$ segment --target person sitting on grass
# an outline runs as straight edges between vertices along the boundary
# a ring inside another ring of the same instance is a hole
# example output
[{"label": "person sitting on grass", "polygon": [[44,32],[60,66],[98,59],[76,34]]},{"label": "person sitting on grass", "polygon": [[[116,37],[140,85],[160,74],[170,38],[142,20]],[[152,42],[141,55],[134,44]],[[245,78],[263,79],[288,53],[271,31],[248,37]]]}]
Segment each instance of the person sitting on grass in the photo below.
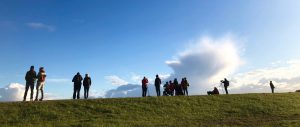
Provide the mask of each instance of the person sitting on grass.
[{"label": "person sitting on grass", "polygon": [[207,91],[207,94],[210,95],[219,95],[219,92],[217,88],[215,86],[213,91]]}]

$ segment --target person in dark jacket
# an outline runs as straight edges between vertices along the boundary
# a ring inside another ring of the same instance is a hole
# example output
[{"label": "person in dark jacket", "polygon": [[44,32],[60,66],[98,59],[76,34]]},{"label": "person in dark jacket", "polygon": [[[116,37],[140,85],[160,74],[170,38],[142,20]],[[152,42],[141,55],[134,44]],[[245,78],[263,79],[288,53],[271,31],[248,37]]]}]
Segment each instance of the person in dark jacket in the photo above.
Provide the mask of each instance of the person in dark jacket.
[{"label": "person in dark jacket", "polygon": [[76,99],[76,95],[78,100],[79,98],[80,100],[80,91],[83,78],[82,77],[79,72],[73,77],[72,82],[74,82],[74,86],[73,99]]},{"label": "person in dark jacket", "polygon": [[219,91],[218,90],[215,86],[213,91],[208,91],[207,94],[210,95],[219,95]]},{"label": "person in dark jacket", "polygon": [[147,91],[148,85],[147,87],[148,83],[148,80],[145,76],[142,81],[142,97],[146,97],[147,93]]},{"label": "person in dark jacket", "polygon": [[180,84],[179,85],[178,81],[176,77],[173,82],[175,89],[175,95],[183,95],[182,88]]},{"label": "person in dark jacket", "polygon": [[188,97],[188,90],[189,84],[186,78],[183,78],[181,82],[181,86],[183,91],[183,95],[187,95]]},{"label": "person in dark jacket", "polygon": [[34,70],[34,66],[31,66],[30,69],[26,74],[25,78],[26,82],[25,91],[23,99],[23,101],[26,101],[27,93],[30,86],[31,95],[30,93],[30,101],[33,101],[33,94],[34,86],[37,76],[36,77],[36,72]]},{"label": "person in dark jacket", "polygon": [[84,98],[87,99],[89,95],[89,89],[91,85],[91,79],[89,75],[87,74],[86,73],[84,80],[83,79],[84,93]]},{"label": "person in dark jacket", "polygon": [[270,82],[270,87],[273,94],[274,92],[275,86],[274,85],[271,80]]},{"label": "person in dark jacket", "polygon": [[157,76],[156,74],[155,85],[157,96],[160,96],[160,90],[161,80],[158,75]]},{"label": "person in dark jacket", "polygon": [[225,79],[220,81],[224,84],[224,86],[226,93],[227,94],[228,94],[228,90],[227,89],[229,85],[229,81],[225,78],[223,78]]}]

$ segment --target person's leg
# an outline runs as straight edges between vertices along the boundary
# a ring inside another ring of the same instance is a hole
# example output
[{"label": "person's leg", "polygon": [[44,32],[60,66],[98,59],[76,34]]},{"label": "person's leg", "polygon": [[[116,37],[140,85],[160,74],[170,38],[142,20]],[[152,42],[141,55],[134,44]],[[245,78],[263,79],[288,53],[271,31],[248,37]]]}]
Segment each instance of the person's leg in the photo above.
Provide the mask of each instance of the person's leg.
[{"label": "person's leg", "polygon": [[186,90],[186,95],[189,96],[187,87]]},{"label": "person's leg", "polygon": [[159,87],[157,86],[155,86],[156,90],[157,96],[159,96]]},{"label": "person's leg", "polygon": [[80,94],[81,86],[79,86],[77,92],[77,99],[80,99]]},{"label": "person's leg", "polygon": [[30,96],[30,100],[33,101],[33,97],[34,89],[34,83],[33,83],[31,84],[30,85],[31,95]]},{"label": "person's leg", "polygon": [[26,101],[27,93],[29,88],[29,84],[27,83],[26,82],[25,90],[24,94],[23,101]]},{"label": "person's leg", "polygon": [[40,88],[39,90],[40,82],[37,82],[36,89],[36,94],[35,101],[38,101],[38,96],[39,92]]},{"label": "person's leg", "polygon": [[226,86],[225,89],[226,94],[228,94],[228,91]]},{"label": "person's leg", "polygon": [[146,94],[145,93],[145,87],[142,87],[142,91],[143,89],[142,93],[143,91],[142,95],[144,98]]},{"label": "person's leg", "polygon": [[44,97],[44,88],[45,82],[41,82],[39,88],[41,91],[41,96],[40,101],[42,101]]},{"label": "person's leg", "polygon": [[76,85],[74,85],[73,90],[73,99],[77,98],[76,97],[77,88]]},{"label": "person's leg", "polygon": [[84,99],[86,99],[86,93],[87,89],[88,88],[84,87]]},{"label": "person's leg", "polygon": [[86,99],[90,98],[89,97],[89,93],[90,87],[87,87],[86,90]]},{"label": "person's leg", "polygon": [[274,93],[274,88],[272,88],[272,93]]}]

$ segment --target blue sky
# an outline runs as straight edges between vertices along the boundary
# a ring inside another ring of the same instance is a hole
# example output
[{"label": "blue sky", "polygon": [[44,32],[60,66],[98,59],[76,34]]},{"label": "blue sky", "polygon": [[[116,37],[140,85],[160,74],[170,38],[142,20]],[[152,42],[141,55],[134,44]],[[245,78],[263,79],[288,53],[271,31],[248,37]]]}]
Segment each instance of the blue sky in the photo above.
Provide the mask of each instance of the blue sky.
[{"label": "blue sky", "polygon": [[118,87],[111,84],[105,77],[115,75],[129,82],[134,82],[131,78],[135,75],[144,75],[152,77],[156,74],[171,74],[173,70],[165,62],[174,58],[180,51],[184,50],[185,45],[192,40],[196,40],[204,36],[209,36],[213,38],[218,38],[229,33],[244,41],[237,45],[242,45],[244,50],[241,55],[247,64],[238,69],[236,73],[267,67],[273,62],[299,58],[300,24],[300,2],[296,0],[229,0],[225,1],[217,0],[126,0],[107,0],[83,1],[79,0],[69,1],[50,0],[46,1],[25,1],[3,0],[0,3],[0,59],[0,88],[12,83],[18,83],[25,84],[24,75],[31,65],[44,66],[51,81],[47,83],[46,89],[51,93],[55,93],[63,97],[69,97],[72,92],[72,83],[66,80],[73,77],[76,72],[89,73],[93,80],[93,91],[104,91]]}]

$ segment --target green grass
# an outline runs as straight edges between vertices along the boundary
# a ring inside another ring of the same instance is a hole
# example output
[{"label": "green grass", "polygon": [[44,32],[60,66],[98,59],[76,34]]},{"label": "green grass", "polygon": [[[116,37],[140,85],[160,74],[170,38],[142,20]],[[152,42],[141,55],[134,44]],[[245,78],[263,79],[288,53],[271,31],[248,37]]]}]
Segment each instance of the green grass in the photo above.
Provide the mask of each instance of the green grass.
[{"label": "green grass", "polygon": [[280,94],[252,94],[230,95],[208,96],[192,96],[186,97],[182,96],[176,97],[158,97],[136,98],[103,99],[87,100],[65,100],[38,102],[22,102],[0,103],[0,126],[88,126],[137,126],[135,127],[147,126],[233,126],[300,126],[300,93],[282,93]]}]

